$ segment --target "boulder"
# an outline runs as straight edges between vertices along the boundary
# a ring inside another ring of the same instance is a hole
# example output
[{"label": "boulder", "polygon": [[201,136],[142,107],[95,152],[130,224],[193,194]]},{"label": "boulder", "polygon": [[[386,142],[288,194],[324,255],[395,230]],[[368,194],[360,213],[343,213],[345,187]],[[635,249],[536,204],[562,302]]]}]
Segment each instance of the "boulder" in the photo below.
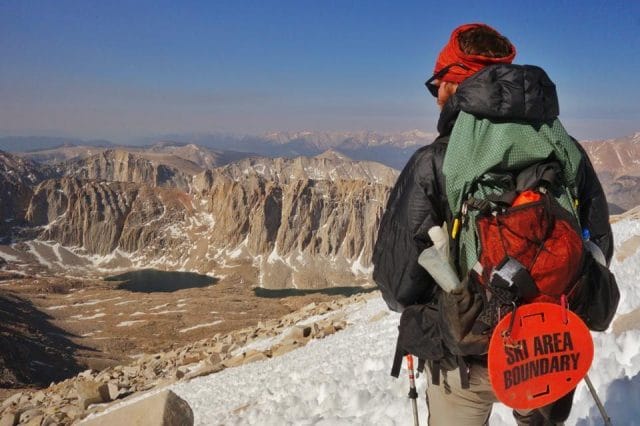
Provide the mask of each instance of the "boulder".
[{"label": "boulder", "polygon": [[194,418],[193,413],[188,403],[169,390],[166,390],[161,392],[108,412],[85,420],[79,424],[86,426],[109,426],[113,425],[150,426],[186,426],[194,424]]},{"label": "boulder", "polygon": [[79,404],[83,409],[87,409],[89,405],[97,403],[101,403],[105,401],[101,392],[100,391],[101,384],[97,382],[89,380],[77,380],[74,385],[78,398]]},{"label": "boulder", "polygon": [[22,423],[32,423],[33,419],[34,420],[40,419],[37,423],[39,425],[41,421],[44,417],[44,414],[42,410],[37,408],[35,408],[27,410],[20,414],[19,422]]},{"label": "boulder", "polygon": [[221,364],[226,368],[230,368],[238,366],[243,364],[244,362],[244,356],[242,355],[238,355],[224,360]]},{"label": "boulder", "polygon": [[218,362],[214,364],[206,360],[202,365],[195,369],[189,372],[184,375],[185,380],[190,380],[197,377],[213,374],[218,372],[224,369],[226,367],[222,363]]},{"label": "boulder", "polygon": [[101,396],[104,401],[112,401],[118,398],[119,394],[120,394],[118,384],[115,382],[109,382],[99,386],[99,392]]},{"label": "boulder", "polygon": [[285,338],[285,340],[289,340],[296,341],[300,342],[305,340],[311,336],[312,327],[308,325],[296,325],[291,329]]},{"label": "boulder", "polygon": [[266,354],[264,352],[255,350],[250,350],[245,354],[244,363],[248,363],[267,359],[268,358]]},{"label": "boulder", "polygon": [[5,412],[0,418],[0,426],[13,426],[18,423],[18,417],[16,413],[12,412]]},{"label": "boulder", "polygon": [[0,407],[3,409],[10,406],[11,405],[17,405],[22,397],[24,395],[20,392],[18,392],[3,401]]},{"label": "boulder", "polygon": [[278,345],[274,348],[272,348],[272,356],[275,357],[279,356],[298,348],[304,345],[302,342],[292,341],[294,342],[289,341],[285,341]]},{"label": "boulder", "polygon": [[28,421],[24,422],[21,421],[20,424],[26,426],[41,426],[42,423],[44,419],[44,415],[43,414],[39,414],[30,418]]}]

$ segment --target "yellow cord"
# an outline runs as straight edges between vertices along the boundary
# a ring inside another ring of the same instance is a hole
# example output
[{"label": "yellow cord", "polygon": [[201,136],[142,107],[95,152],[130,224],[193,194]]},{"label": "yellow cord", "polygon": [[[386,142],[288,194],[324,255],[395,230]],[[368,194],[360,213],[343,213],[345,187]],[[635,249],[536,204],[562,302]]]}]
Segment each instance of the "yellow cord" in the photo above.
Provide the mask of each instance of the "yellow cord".
[{"label": "yellow cord", "polygon": [[456,239],[459,229],[460,225],[460,221],[459,218],[455,218],[454,221],[452,229],[452,238],[455,239]]}]

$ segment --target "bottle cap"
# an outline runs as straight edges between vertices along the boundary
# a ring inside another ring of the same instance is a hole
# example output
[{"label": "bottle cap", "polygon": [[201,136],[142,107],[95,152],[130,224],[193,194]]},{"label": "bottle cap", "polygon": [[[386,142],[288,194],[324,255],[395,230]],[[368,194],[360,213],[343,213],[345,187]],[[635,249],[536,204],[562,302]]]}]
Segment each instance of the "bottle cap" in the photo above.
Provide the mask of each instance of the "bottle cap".
[{"label": "bottle cap", "polygon": [[582,236],[583,240],[589,240],[590,238],[590,233],[589,229],[586,228],[582,230]]}]

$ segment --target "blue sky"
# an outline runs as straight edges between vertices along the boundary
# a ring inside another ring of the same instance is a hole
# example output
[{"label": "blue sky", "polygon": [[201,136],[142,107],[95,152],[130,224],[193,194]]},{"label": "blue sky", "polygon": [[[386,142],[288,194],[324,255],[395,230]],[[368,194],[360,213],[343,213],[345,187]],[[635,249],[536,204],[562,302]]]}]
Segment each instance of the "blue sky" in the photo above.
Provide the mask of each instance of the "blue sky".
[{"label": "blue sky", "polygon": [[432,71],[435,58],[454,27],[467,22],[487,22],[511,39],[519,51],[515,63],[542,65],[557,84],[563,123],[575,137],[594,139],[623,136],[640,130],[640,1],[506,1],[502,2],[360,1],[215,1],[199,2],[129,1],[22,1],[0,2],[0,135],[43,135],[109,139],[122,142],[141,137],[170,133],[219,132],[254,134],[277,130],[345,131],[350,130],[396,131],[414,129],[434,131],[439,109],[422,84]]}]

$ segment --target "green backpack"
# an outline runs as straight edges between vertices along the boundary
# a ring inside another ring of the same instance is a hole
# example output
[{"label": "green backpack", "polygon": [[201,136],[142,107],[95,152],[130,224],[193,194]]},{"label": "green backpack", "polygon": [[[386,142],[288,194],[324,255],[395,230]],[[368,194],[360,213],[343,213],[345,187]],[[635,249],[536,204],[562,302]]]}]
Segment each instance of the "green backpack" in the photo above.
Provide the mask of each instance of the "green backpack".
[{"label": "green backpack", "polygon": [[480,211],[468,209],[468,199],[485,200],[515,190],[515,178],[520,171],[537,164],[552,161],[559,163],[561,172],[559,190],[552,194],[558,203],[578,220],[577,203],[576,177],[582,156],[576,144],[563,127],[559,120],[534,126],[526,123],[496,122],[486,119],[480,119],[468,113],[460,112],[452,132],[444,160],[443,171],[445,177],[447,197],[454,219],[453,226],[450,226],[452,238],[457,242],[459,276],[463,279],[478,261],[481,249],[479,244],[476,223]]}]

